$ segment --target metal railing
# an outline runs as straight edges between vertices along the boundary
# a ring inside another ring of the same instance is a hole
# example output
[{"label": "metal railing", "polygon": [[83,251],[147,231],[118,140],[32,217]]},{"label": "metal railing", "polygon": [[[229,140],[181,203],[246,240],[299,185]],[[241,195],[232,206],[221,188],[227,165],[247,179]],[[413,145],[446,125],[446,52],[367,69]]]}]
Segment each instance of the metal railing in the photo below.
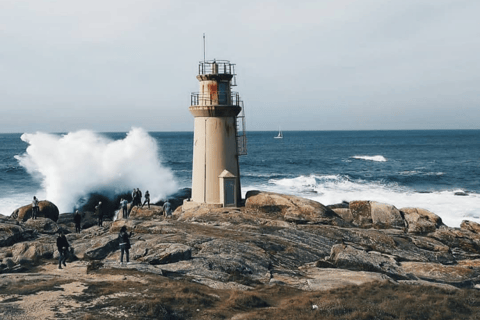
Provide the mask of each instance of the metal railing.
[{"label": "metal railing", "polygon": [[198,71],[199,75],[210,74],[229,74],[235,76],[235,64],[230,63],[228,60],[209,60],[207,61],[200,61],[199,64]]},{"label": "metal railing", "polygon": [[230,94],[226,93],[218,92],[210,94],[196,93],[191,93],[191,106],[217,105],[221,105],[240,106],[241,100],[238,92],[231,92]]}]

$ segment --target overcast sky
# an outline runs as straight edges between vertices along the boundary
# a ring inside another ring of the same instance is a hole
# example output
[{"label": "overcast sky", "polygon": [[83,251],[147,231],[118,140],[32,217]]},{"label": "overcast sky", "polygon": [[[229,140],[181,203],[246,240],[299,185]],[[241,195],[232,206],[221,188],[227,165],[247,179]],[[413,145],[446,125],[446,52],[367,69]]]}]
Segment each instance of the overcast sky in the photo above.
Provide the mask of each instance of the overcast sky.
[{"label": "overcast sky", "polygon": [[280,126],[286,130],[440,129],[480,129],[480,0],[377,0],[257,1],[67,0],[0,0],[0,132],[66,132],[81,129],[101,131],[127,131],[134,125],[150,131],[193,131],[193,117],[188,111],[191,92],[198,91],[198,62],[203,59],[203,32],[207,38],[207,59],[227,59],[236,64],[238,90],[245,103],[247,130],[275,130]]}]

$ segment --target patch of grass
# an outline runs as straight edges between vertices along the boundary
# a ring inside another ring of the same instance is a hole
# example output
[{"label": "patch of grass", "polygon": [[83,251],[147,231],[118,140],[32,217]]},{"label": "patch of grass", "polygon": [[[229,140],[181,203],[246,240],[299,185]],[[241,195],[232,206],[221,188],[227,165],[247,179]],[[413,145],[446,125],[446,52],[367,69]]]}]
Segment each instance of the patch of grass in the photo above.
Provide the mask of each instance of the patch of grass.
[{"label": "patch of grass", "polygon": [[21,281],[11,285],[0,286],[0,292],[5,295],[29,295],[34,294],[41,291],[64,291],[59,286],[66,283],[71,282],[71,280],[51,279],[52,280],[28,281]]},{"label": "patch of grass", "polygon": [[[115,319],[119,317],[125,317],[132,320],[141,319],[229,319],[241,313],[245,319],[293,319],[297,320],[310,319],[341,320],[384,319],[388,320],[425,319],[439,320],[462,319],[477,319],[480,312],[480,291],[472,289],[449,290],[437,287],[419,286],[381,282],[341,288],[328,291],[308,292],[284,286],[256,285],[253,290],[244,291],[215,289],[185,280],[175,280],[167,277],[144,273],[130,269],[92,269],[92,273],[125,275],[127,280],[87,282],[88,287],[80,296],[70,297],[80,302],[82,307],[71,311],[68,315],[73,319]],[[0,288],[0,292],[8,294],[32,294],[39,291],[57,290],[62,281],[49,280],[34,283],[22,282]]]}]

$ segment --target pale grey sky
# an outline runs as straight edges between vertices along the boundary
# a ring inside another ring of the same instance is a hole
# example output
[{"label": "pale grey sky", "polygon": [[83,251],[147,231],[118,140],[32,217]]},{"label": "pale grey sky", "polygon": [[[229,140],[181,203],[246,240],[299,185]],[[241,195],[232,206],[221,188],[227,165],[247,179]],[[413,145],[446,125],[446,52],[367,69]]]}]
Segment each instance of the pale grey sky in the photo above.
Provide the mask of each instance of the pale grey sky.
[{"label": "pale grey sky", "polygon": [[202,34],[207,35],[207,59],[227,59],[237,64],[238,89],[245,103],[248,130],[275,130],[280,126],[285,130],[434,129],[480,129],[480,22],[480,0],[371,0],[263,1],[97,0],[0,0],[0,132],[64,132],[82,129],[101,131],[128,131],[133,125],[151,131],[193,131],[193,118],[188,111],[191,92],[198,91],[197,62],[203,59]]}]

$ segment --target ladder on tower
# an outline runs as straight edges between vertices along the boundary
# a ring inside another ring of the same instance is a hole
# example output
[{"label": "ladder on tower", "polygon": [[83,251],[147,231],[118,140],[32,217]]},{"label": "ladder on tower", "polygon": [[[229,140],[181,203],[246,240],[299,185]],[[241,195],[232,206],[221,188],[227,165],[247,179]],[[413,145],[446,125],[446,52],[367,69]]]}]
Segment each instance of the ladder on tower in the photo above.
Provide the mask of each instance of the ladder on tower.
[{"label": "ladder on tower", "polygon": [[245,125],[245,118],[244,105],[243,101],[240,101],[240,105],[242,109],[236,119],[236,130],[237,148],[237,152],[239,156],[243,155],[247,155],[247,141]]}]

